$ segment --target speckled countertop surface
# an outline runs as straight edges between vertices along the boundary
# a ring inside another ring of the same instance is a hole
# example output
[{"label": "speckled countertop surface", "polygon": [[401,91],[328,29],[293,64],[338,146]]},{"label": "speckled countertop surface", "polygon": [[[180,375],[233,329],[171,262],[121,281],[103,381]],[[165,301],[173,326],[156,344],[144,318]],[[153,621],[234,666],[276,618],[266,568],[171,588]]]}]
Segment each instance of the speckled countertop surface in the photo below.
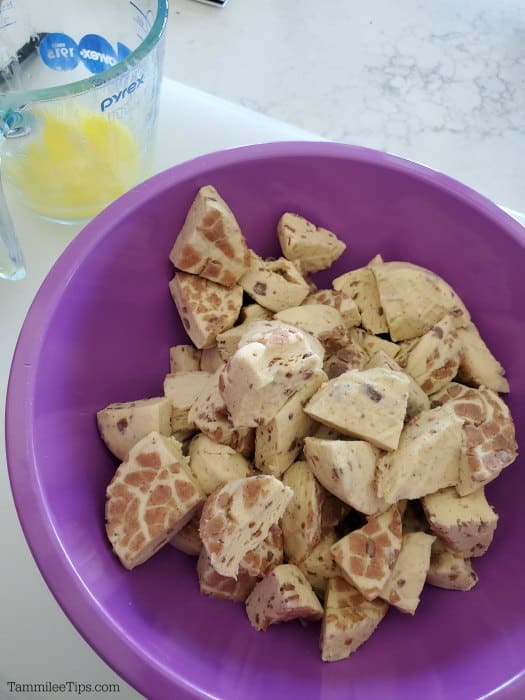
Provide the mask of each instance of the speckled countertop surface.
[{"label": "speckled countertop surface", "polygon": [[332,139],[382,149],[419,161],[452,175],[504,205],[525,212],[525,3],[521,0],[441,0],[437,3],[423,0],[328,0],[231,0],[221,9],[188,0],[171,0],[165,70],[167,76]]}]

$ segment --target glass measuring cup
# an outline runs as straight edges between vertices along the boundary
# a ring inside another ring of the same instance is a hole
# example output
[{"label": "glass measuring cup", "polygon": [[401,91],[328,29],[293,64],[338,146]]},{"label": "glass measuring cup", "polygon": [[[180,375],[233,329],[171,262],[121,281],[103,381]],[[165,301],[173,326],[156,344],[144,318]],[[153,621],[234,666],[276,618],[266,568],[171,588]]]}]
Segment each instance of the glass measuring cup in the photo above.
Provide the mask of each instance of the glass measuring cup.
[{"label": "glass measuring cup", "polygon": [[[164,50],[164,34],[169,0],[0,0],[0,166],[2,179],[24,206],[49,219],[65,223],[87,221],[112,201],[150,174]],[[6,241],[5,207],[0,206],[0,229]],[[12,272],[2,273],[0,260],[0,276],[13,276]]]}]

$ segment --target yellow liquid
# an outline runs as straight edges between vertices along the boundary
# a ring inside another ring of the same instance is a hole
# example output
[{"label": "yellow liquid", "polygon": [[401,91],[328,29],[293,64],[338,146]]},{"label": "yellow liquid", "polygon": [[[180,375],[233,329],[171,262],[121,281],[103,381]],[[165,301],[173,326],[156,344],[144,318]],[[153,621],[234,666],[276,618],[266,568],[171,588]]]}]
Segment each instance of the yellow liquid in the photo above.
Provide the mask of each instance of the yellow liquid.
[{"label": "yellow liquid", "polygon": [[86,112],[78,113],[67,119],[58,118],[51,114],[34,112],[39,126],[30,137],[27,147],[20,138],[16,152],[7,153],[3,159],[4,172],[12,181],[27,205],[41,215],[59,219],[84,220],[90,218],[137,183],[140,175],[139,149],[135,138],[127,126],[117,121],[109,120],[102,114]]}]

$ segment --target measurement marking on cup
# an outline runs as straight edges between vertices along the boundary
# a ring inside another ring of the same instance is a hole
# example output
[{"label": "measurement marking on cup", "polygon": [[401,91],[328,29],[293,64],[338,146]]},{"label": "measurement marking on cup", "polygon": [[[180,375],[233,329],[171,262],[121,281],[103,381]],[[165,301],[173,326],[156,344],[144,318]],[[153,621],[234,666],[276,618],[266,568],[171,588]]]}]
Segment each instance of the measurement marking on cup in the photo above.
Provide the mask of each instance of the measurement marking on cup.
[{"label": "measurement marking on cup", "polygon": [[154,14],[152,10],[143,11],[136,3],[131,0],[128,2],[138,13],[134,20],[137,25],[137,36],[141,42],[144,40],[152,27],[154,18]]},{"label": "measurement marking on cup", "polygon": [[9,11],[13,10],[13,4],[12,0],[0,0],[0,31],[8,27],[16,24],[16,19],[14,19],[9,15]]},{"label": "measurement marking on cup", "polygon": [[102,100],[100,104],[100,109],[102,113],[118,102],[125,99],[126,95],[130,95],[139,87],[144,84],[144,74],[143,74],[123,89],[117,93],[106,97]]}]

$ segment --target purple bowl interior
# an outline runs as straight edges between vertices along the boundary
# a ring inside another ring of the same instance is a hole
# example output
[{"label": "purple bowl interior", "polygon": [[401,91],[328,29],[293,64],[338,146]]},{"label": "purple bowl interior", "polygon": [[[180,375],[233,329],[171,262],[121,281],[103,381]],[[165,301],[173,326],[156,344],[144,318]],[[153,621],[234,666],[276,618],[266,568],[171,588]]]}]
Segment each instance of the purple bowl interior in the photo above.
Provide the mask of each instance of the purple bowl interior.
[{"label": "purple bowl interior", "polygon": [[187,341],[167,287],[173,271],[167,255],[199,185],[214,184],[235,212],[250,245],[262,255],[278,255],[275,226],[282,211],[293,210],[334,231],[349,244],[343,257],[316,281],[326,284],[337,274],[363,264],[379,251],[387,259],[406,259],[434,269],[458,290],[493,351],[507,368],[512,390],[509,400],[521,444],[525,414],[525,373],[521,371],[525,334],[525,249],[522,229],[491,204],[450,179],[383,154],[334,144],[275,144],[216,154],[173,168],[142,185],[109,208],[82,232],[54,267],[29,312],[17,348],[9,386],[7,418],[8,458],[12,487],[23,528],[44,577],[71,620],[106,661],[148,698],[197,697],[244,699],[295,697],[341,699],[474,698],[500,688],[500,697],[525,697],[525,687],[519,677],[525,666],[525,570],[523,546],[525,487],[520,459],[486,490],[501,518],[490,553],[473,563],[481,581],[470,593],[453,592],[426,587],[414,618],[391,611],[371,639],[347,661],[323,665],[318,654],[318,626],[280,625],[260,634],[250,628],[242,605],[212,600],[199,595],[194,560],[168,547],[132,573],[124,570],[111,552],[104,534],[104,492],[117,464],[98,439],[94,412],[109,403],[161,394],[170,345]]}]

